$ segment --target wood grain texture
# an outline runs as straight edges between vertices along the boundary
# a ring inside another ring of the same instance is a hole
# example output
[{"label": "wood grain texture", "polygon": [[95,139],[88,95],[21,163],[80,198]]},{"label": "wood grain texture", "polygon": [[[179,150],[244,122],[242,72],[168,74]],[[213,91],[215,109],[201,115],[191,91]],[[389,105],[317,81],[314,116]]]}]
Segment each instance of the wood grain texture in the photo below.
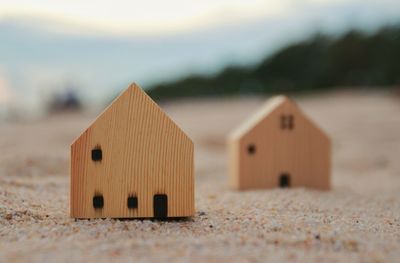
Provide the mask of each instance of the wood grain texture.
[{"label": "wood grain texture", "polygon": [[[284,96],[279,96],[270,100],[255,114],[251,118],[232,133],[229,138],[229,155],[230,183],[232,187],[240,190],[251,189],[273,188],[280,186],[280,176],[287,173],[290,178],[290,187],[308,187],[323,190],[330,190],[331,154],[331,143],[329,137],[308,118],[304,114],[296,104]],[[282,128],[282,116],[292,116],[293,122],[293,128]],[[249,151],[249,145],[253,145],[254,151],[252,155]]]},{"label": "wood grain texture", "polygon": [[[193,143],[190,139],[136,84],[132,84],[129,88],[118,97],[71,146],[71,178],[70,211],[71,217],[80,218],[102,218],[106,217],[119,218],[144,218],[153,217],[153,197],[157,194],[166,194],[168,198],[168,217],[185,217],[194,215],[194,148]],[[96,194],[104,196],[104,207],[100,209],[93,208],[93,198]],[[102,160],[94,162],[91,153],[94,148],[102,148]],[[138,204],[137,209],[128,209],[127,200],[129,196],[136,196]]]}]

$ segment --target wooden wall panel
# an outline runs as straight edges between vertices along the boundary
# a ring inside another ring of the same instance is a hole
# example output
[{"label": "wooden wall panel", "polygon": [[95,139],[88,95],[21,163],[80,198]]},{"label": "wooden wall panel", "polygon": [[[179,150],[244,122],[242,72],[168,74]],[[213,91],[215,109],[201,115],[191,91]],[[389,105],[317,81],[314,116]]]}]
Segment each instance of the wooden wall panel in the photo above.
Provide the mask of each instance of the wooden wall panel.
[{"label": "wooden wall panel", "polygon": [[[153,217],[153,195],[158,194],[168,194],[168,217],[185,217],[194,215],[194,162],[193,158],[194,150],[193,143],[180,129],[140,88],[133,84],[110,105],[78,139],[71,145],[71,216],[81,218],[106,217],[138,217],[142,218]],[[100,209],[94,209],[92,201],[96,193],[102,194],[104,199],[104,207]],[[91,150],[97,147],[101,147],[103,158],[99,163],[91,160]],[[127,205],[127,197],[134,194],[138,199],[138,209],[129,209]]]},{"label": "wooden wall panel", "polygon": [[[258,189],[279,187],[279,178],[281,174],[289,174],[291,187],[309,187],[317,189],[326,190],[330,189],[330,154],[331,148],[329,138],[314,124],[308,119],[295,103],[286,98],[280,97],[280,100],[274,99],[272,109],[268,103],[264,107],[268,108],[262,118],[254,118],[254,122],[246,123],[247,127],[238,128],[242,133],[234,132],[229,141],[230,167],[231,182],[237,182],[230,185],[237,189]],[[293,129],[281,129],[281,116],[293,116]],[[254,146],[256,150],[252,155],[248,150],[250,144]],[[255,114],[260,115],[260,111]]]}]

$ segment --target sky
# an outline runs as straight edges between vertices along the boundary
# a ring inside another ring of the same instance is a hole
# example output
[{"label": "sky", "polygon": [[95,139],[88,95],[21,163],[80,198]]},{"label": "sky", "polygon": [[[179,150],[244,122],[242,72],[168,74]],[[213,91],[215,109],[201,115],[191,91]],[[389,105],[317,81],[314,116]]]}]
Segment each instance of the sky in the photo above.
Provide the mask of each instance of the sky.
[{"label": "sky", "polygon": [[166,80],[172,80],[192,73],[213,74],[231,64],[252,65],[260,61],[267,55],[290,43],[304,39],[317,32],[340,34],[352,28],[373,30],[385,25],[400,21],[400,0],[206,0],[198,1],[176,0],[163,1],[157,0],[33,0],[0,0],[0,111],[5,104],[22,105],[29,109],[38,108],[52,92],[68,87],[76,87],[83,98],[90,102],[102,103],[134,81],[145,87]]},{"label": "sky", "polygon": [[118,33],[139,33],[148,34],[164,32],[173,32],[185,30],[191,30],[195,28],[211,26],[217,24],[260,17],[281,15],[295,10],[297,6],[306,4],[313,5],[327,5],[342,2],[346,0],[217,0],[206,0],[198,1],[176,0],[163,1],[155,0],[112,0],[56,0],[1,0],[0,18],[20,16],[31,16],[55,19],[66,24],[74,24],[101,32]]}]

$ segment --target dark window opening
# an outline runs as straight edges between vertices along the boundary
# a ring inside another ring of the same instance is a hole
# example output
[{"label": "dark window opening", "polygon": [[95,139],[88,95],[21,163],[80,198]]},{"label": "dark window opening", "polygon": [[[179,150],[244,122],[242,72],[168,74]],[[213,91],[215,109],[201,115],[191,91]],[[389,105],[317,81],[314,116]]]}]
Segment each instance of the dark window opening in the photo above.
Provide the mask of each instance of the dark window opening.
[{"label": "dark window opening", "polygon": [[284,130],[285,128],[286,130],[286,115],[282,115],[281,118],[280,124],[280,128]]},{"label": "dark window opening", "polygon": [[284,173],[280,175],[279,181],[279,185],[281,188],[285,188],[290,187],[290,175],[286,173]]},{"label": "dark window opening", "polygon": [[288,118],[288,129],[290,130],[294,129],[294,119],[293,115],[289,115]]},{"label": "dark window opening", "polygon": [[166,194],[156,194],[153,199],[154,217],[160,219],[167,218],[168,214],[168,199]]},{"label": "dark window opening", "polygon": [[102,152],[101,148],[96,148],[92,150],[91,155],[93,161],[101,161],[102,159]]},{"label": "dark window opening", "polygon": [[136,196],[129,196],[127,200],[127,204],[129,209],[136,209],[138,206],[138,200]]},{"label": "dark window opening", "polygon": [[96,209],[102,209],[104,206],[104,199],[102,195],[95,195],[93,198],[93,207]]},{"label": "dark window opening", "polygon": [[250,155],[252,155],[256,152],[256,148],[254,144],[250,144],[250,146],[249,144],[247,150]]},{"label": "dark window opening", "polygon": [[280,128],[284,130],[286,129],[291,130],[295,129],[294,128],[294,119],[293,115],[282,115],[280,119]]}]

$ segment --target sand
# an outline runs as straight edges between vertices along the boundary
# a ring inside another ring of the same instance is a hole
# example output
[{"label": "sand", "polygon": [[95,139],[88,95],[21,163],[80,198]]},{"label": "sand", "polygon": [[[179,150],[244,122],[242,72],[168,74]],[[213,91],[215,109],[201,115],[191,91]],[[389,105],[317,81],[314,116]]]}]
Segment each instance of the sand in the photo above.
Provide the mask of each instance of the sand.
[{"label": "sand", "polygon": [[76,220],[69,218],[69,145],[93,119],[95,115],[81,113],[57,115],[30,122],[1,123],[0,131],[0,262],[167,262],[400,262],[400,99],[386,93],[337,93],[297,98],[298,102],[314,120],[333,137],[333,189],[329,193],[303,189],[284,189],[238,192],[230,190],[227,185],[227,163],[225,143],[225,135],[262,104],[263,98],[196,100],[170,103],[161,105],[172,117],[194,140],[196,147],[196,216],[186,220],[170,221],[97,219],[93,220]]}]

